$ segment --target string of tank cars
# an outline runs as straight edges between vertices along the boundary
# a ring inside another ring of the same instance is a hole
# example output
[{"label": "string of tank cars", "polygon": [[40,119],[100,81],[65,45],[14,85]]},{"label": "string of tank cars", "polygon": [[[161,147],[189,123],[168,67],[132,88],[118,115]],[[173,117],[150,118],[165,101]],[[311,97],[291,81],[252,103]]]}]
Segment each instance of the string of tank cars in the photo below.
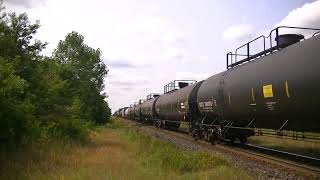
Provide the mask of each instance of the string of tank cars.
[{"label": "string of tank cars", "polygon": [[[205,140],[213,144],[220,141],[239,142],[244,145],[249,137],[255,135],[268,135],[272,134],[279,137],[291,137],[295,139],[320,142],[320,120],[318,110],[320,106],[320,75],[319,66],[320,48],[320,29],[297,27],[281,26],[272,30],[268,36],[260,36],[239,47],[233,52],[227,53],[226,58],[227,70],[212,76],[205,80],[199,82],[192,80],[176,80],[164,86],[164,94],[149,94],[146,100],[142,100],[130,106],[119,109],[114,115],[154,125],[161,128],[179,129],[181,123],[187,122],[189,131],[192,137]],[[259,41],[261,46],[255,46]],[[288,33],[290,29],[293,33]]]}]

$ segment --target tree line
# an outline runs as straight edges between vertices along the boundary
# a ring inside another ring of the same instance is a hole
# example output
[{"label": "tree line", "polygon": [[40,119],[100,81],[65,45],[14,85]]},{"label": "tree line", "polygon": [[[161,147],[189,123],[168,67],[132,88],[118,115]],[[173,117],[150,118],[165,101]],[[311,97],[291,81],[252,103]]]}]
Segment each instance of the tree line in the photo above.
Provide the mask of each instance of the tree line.
[{"label": "tree line", "polygon": [[39,21],[34,22],[30,22],[26,13],[21,14],[13,13],[7,13],[0,3],[0,142],[2,147],[13,145],[28,143],[35,140],[45,142],[53,138],[73,139],[82,141],[88,137],[90,129],[96,125],[105,123],[109,121],[111,115],[111,111],[105,99],[107,95],[103,93],[104,87],[104,78],[108,72],[107,68],[101,58],[101,50],[92,48],[84,43],[84,37],[76,32],[71,32],[62,40],[58,44],[51,57],[40,55],[47,44],[34,38],[40,26]]}]

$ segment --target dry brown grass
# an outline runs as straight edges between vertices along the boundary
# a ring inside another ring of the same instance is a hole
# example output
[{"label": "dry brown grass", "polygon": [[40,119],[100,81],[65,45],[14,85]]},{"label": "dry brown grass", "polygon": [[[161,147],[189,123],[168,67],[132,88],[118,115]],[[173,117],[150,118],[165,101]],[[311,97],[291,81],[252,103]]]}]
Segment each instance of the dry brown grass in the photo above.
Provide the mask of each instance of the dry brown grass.
[{"label": "dry brown grass", "polygon": [[[92,134],[92,142],[84,145],[77,145],[75,144],[62,146],[61,144],[51,145],[51,148],[36,149],[15,153],[13,157],[2,159],[2,164],[0,167],[0,178],[3,179],[94,179],[172,179],[246,179],[250,178],[246,173],[233,167],[227,163],[222,163],[214,164],[211,169],[197,170],[186,172],[170,170],[164,170],[162,164],[155,164],[159,161],[151,158],[158,158],[158,156],[150,156],[146,153],[154,149],[144,149],[152,147],[144,144],[144,136],[131,132],[126,128],[120,127],[123,125],[117,125],[110,128],[102,128],[98,131]],[[160,146],[173,152],[176,156],[185,155],[187,154],[179,154],[180,150],[174,148],[167,144],[152,139],[151,141],[156,144],[155,148]],[[147,161],[152,163],[146,163]]]}]

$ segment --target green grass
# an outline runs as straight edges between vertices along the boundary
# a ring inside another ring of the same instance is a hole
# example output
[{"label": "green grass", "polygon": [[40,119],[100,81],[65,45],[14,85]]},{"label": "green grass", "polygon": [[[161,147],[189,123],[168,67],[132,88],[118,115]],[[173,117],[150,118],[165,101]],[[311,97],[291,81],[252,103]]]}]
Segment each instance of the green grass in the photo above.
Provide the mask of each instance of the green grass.
[{"label": "green grass", "polygon": [[167,143],[146,136],[134,130],[127,129],[126,133],[122,134],[126,139],[139,145],[138,154],[139,160],[143,166],[153,170],[153,172],[157,172],[159,175],[163,174],[167,174],[171,172],[179,174],[182,174],[190,172],[197,172],[203,170],[213,169],[219,166],[230,166],[225,160],[218,156],[204,152],[186,151],[177,149],[177,148]]},{"label": "green grass", "polygon": [[[263,146],[280,150],[288,151],[294,153],[301,154],[314,157],[320,158],[320,142],[310,142],[298,140],[288,139],[283,138],[274,136],[273,137],[261,136],[253,136],[249,138],[248,139],[248,143],[253,144],[259,145]],[[306,136],[315,136],[319,137],[320,135],[319,133],[315,133],[307,132],[303,134]],[[180,130],[188,131],[188,125],[186,124],[181,124],[180,126]],[[268,129],[262,129],[268,131],[272,131],[274,130]],[[283,131],[286,133],[293,133],[290,131]]]},{"label": "green grass", "polygon": [[248,143],[260,145],[280,150],[289,151],[289,152],[301,154],[320,158],[320,143],[313,142],[299,141],[290,139],[286,139],[274,137],[258,136],[253,136],[248,139]]},{"label": "green grass", "polygon": [[0,170],[0,179],[43,179],[47,180],[54,179],[152,179],[252,179],[247,173],[238,169],[221,157],[213,153],[197,151],[185,151],[177,148],[172,145],[145,135],[138,131],[129,127],[119,120],[115,120],[112,124],[110,124],[105,127],[97,129],[91,136],[92,141],[82,145],[76,144],[71,144],[55,143],[42,148],[33,148],[13,153],[5,158],[2,155]]}]

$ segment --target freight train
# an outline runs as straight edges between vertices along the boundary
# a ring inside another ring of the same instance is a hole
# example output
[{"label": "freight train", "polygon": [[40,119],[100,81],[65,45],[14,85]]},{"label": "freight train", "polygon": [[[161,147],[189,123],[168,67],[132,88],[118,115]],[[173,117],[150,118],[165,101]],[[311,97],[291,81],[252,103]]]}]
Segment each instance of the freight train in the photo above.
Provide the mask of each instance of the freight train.
[{"label": "freight train", "polygon": [[[268,36],[260,36],[238,48],[233,52],[227,53],[226,58],[227,70],[199,82],[190,80],[176,80],[164,86],[164,94],[149,94],[146,100],[116,111],[114,115],[137,120],[153,124],[159,127],[179,128],[181,122],[188,122],[190,134],[197,138],[205,139],[212,143],[224,139],[232,141],[238,140],[242,143],[246,142],[248,137],[254,135],[254,128],[275,129],[279,132],[283,130],[306,132],[320,132],[320,120],[319,116],[320,100],[320,35],[320,29],[282,26],[272,30]],[[291,29],[295,32],[302,32],[312,37],[306,38],[301,34],[281,34],[282,31],[286,32]],[[252,53],[258,49],[252,45],[261,42],[263,48],[257,53]]]}]

